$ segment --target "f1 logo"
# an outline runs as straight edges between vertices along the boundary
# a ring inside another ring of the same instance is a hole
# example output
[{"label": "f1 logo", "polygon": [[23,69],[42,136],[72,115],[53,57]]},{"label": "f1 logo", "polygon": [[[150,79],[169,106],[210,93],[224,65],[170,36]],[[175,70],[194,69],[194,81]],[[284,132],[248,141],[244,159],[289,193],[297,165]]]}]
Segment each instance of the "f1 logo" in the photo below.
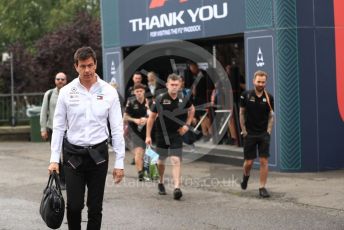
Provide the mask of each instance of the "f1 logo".
[{"label": "f1 logo", "polygon": [[[149,8],[152,9],[162,7],[164,6],[167,0],[151,0],[151,2]],[[179,0],[180,3],[184,3],[188,1],[189,0]]]},{"label": "f1 logo", "polygon": [[344,68],[343,64],[344,56],[344,31],[343,27],[344,23],[344,16],[343,12],[344,8],[344,1],[342,0],[334,0],[335,33],[336,51],[336,70],[337,100],[339,112],[342,119],[344,122]]}]

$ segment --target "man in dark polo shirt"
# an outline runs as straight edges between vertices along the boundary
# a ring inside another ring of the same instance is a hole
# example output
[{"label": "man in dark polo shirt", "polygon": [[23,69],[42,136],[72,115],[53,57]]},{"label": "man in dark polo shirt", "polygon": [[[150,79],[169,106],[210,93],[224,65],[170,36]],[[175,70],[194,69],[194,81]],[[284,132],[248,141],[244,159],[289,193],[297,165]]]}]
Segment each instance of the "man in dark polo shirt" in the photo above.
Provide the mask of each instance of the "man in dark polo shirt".
[{"label": "man in dark polo shirt", "polygon": [[144,174],[143,169],[143,156],[145,147],[146,125],[148,115],[147,110],[148,112],[148,101],[145,97],[145,87],[142,83],[138,83],[134,85],[134,92],[135,98],[129,98],[126,107],[125,106],[124,121],[129,122],[130,130],[130,134],[131,140],[133,144],[133,151],[135,159],[135,163],[138,173],[138,177],[139,181],[143,181]]},{"label": "man in dark polo shirt", "polygon": [[180,91],[181,87],[181,76],[174,74],[168,75],[166,86],[168,91],[159,95],[158,95],[153,103],[147,123],[146,142],[147,146],[152,144],[151,133],[152,128],[155,121],[157,122],[156,131],[156,144],[157,148],[156,150],[159,155],[158,167],[160,178],[158,186],[159,194],[162,195],[166,195],[164,184],[165,161],[168,156],[171,156],[172,174],[174,185],[174,199],[179,200],[182,196],[182,192],[180,188],[181,166],[183,136],[189,129],[194,116],[195,110],[193,105],[187,97],[183,97]]},{"label": "man in dark polo shirt", "polygon": [[241,187],[244,191],[246,189],[254,159],[257,157],[257,148],[260,161],[260,180],[259,195],[264,198],[270,197],[270,195],[265,187],[267,181],[268,169],[268,162],[270,142],[270,137],[273,125],[273,117],[274,103],[273,96],[266,92],[265,88],[268,75],[263,71],[257,71],[254,75],[253,82],[255,89],[253,90],[243,92],[240,99],[240,121],[242,132],[244,139],[244,151],[243,180],[241,183]]},{"label": "man in dark polo shirt", "polygon": [[137,71],[133,74],[132,79],[133,85],[129,87],[126,91],[125,95],[125,99],[124,103],[126,104],[129,98],[135,98],[134,90],[134,86],[139,83],[143,84],[145,87],[145,93],[148,93],[149,89],[147,87],[143,82],[143,76],[141,72]]}]

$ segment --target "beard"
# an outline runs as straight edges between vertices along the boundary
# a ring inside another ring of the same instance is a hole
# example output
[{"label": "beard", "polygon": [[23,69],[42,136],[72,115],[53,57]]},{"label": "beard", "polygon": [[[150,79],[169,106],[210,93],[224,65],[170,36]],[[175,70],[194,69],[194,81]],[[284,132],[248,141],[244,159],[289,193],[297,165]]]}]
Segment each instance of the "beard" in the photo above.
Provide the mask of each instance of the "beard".
[{"label": "beard", "polygon": [[265,88],[263,87],[256,86],[255,88],[257,92],[263,92]]},{"label": "beard", "polygon": [[178,94],[179,90],[178,90],[173,89],[169,90],[169,93],[174,95]]}]

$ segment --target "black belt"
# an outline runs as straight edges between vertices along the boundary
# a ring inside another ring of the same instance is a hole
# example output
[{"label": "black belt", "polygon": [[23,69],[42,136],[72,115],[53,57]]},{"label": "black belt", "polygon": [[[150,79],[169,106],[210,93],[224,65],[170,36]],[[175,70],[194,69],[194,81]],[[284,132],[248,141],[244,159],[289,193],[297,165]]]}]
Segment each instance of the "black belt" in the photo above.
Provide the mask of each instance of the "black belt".
[{"label": "black belt", "polygon": [[78,149],[94,149],[104,144],[107,144],[107,140],[105,140],[102,142],[94,145],[86,146],[80,146],[69,143],[73,148]]},{"label": "black belt", "polygon": [[64,147],[64,152],[73,155],[66,161],[75,169],[82,164],[82,156],[89,155],[94,161],[97,165],[104,163],[106,160],[105,156],[99,151],[101,147],[103,147],[107,148],[107,139],[102,142],[95,145],[89,146],[82,146],[74,145],[68,142],[69,141],[65,138],[64,137],[64,142],[63,149]]}]

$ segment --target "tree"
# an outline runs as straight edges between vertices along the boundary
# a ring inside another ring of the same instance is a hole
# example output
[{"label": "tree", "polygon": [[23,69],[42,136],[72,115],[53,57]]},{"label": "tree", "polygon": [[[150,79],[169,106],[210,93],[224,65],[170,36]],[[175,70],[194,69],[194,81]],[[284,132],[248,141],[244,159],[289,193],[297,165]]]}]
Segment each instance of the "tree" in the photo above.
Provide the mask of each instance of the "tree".
[{"label": "tree", "polygon": [[47,31],[46,20],[54,1],[38,0],[31,1],[13,0],[0,0],[0,29],[1,33],[0,40],[0,51],[2,51],[10,45],[16,43],[22,43],[25,47],[31,45]]},{"label": "tree", "polygon": [[99,17],[99,0],[61,0],[57,1],[53,0],[0,0],[0,52],[6,50],[10,45],[18,42],[24,45],[24,47],[31,48],[37,40],[45,34],[56,30],[64,26],[73,20],[75,15],[81,12],[86,12],[95,17]]},{"label": "tree", "polygon": [[[66,73],[70,80],[76,77],[78,73],[74,70],[73,61],[73,55],[77,48],[84,46],[91,46],[97,53],[97,71],[101,76],[102,74],[101,33],[100,22],[87,13],[81,13],[75,17],[75,21],[71,24],[64,27],[55,32],[46,35],[41,39],[37,41],[33,48],[37,51],[33,54],[27,51],[21,43],[17,43],[11,46],[9,50],[13,53],[14,69],[15,92],[19,93],[26,92],[43,92],[54,86],[53,78],[57,72],[61,71]],[[0,74],[1,78],[0,85],[0,92],[5,93],[9,93],[10,77],[10,63],[7,62],[0,65]]]},{"label": "tree", "polygon": [[[32,54],[28,53],[23,44],[19,43],[12,44],[8,49],[13,55],[14,76],[14,80],[15,92],[23,92],[23,90],[27,89],[27,86],[30,85],[32,73],[35,71],[32,60]],[[0,93],[10,93],[10,83],[11,79],[10,66],[10,61],[6,61],[0,65],[0,74],[1,78],[0,87]]]},{"label": "tree", "polygon": [[[3,49],[9,52],[13,52],[14,60],[14,70],[15,92],[19,93],[26,92],[43,92],[54,85],[53,76],[60,71],[66,72],[70,79],[77,76],[73,66],[73,55],[76,49],[82,46],[91,46],[96,52],[98,56],[98,73],[102,73],[101,46],[101,32],[99,16],[99,1],[95,0],[63,0],[57,1],[35,0],[28,1],[14,0],[0,0],[0,12],[5,13],[0,15],[0,55]],[[9,93],[10,77],[10,62],[0,63],[0,93]],[[24,15],[29,15],[29,18],[25,19]],[[18,27],[12,26],[18,24]],[[16,19],[15,15],[19,15]],[[33,25],[36,21],[37,25]],[[59,15],[58,12],[63,13]]]},{"label": "tree", "polygon": [[74,16],[79,14],[82,13],[87,13],[93,17],[95,18],[99,18],[100,14],[100,5],[99,0],[59,0],[61,1],[56,1],[57,5],[51,10],[49,15],[49,19],[47,22],[48,29],[49,31],[53,31],[57,28],[63,27],[65,23],[70,23],[73,19],[74,21]]},{"label": "tree", "polygon": [[98,68],[98,72],[101,76],[102,70],[101,39],[101,34],[100,21],[93,19],[93,17],[87,13],[81,13],[76,16],[76,20],[71,24],[57,31],[46,36],[37,42],[35,46],[37,52],[33,61],[34,66],[38,67],[38,71],[34,76],[33,82],[39,82],[39,87],[34,87],[43,90],[49,88],[49,82],[53,82],[52,78],[56,73],[61,71],[66,73],[70,80],[76,77],[77,73],[74,68],[73,63],[73,56],[76,49],[85,46],[90,46],[97,52]]}]

